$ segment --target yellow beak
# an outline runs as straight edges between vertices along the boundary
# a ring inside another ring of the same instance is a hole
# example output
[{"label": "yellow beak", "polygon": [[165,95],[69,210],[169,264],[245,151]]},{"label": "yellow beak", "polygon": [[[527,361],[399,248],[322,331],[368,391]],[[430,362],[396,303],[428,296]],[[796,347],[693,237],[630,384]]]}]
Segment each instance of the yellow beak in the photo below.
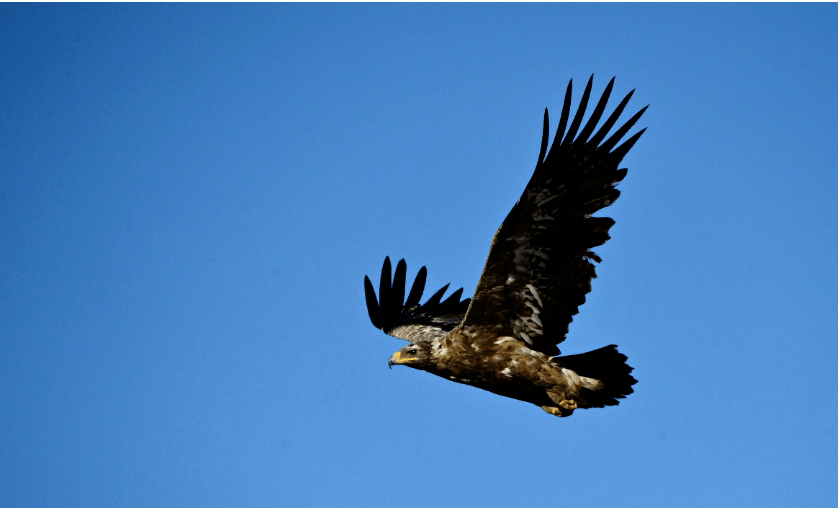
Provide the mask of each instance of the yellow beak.
[{"label": "yellow beak", "polygon": [[403,364],[412,361],[417,361],[417,358],[413,356],[403,357],[401,351],[398,351],[392,355],[389,360],[388,363],[389,368],[392,368],[392,364],[393,365]]}]

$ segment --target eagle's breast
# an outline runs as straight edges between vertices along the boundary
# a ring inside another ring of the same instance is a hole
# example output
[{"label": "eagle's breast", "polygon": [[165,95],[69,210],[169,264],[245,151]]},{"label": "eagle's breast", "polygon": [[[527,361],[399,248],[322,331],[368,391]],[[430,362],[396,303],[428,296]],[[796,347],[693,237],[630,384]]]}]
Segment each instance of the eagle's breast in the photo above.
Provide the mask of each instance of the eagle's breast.
[{"label": "eagle's breast", "polygon": [[447,335],[432,342],[432,356],[435,366],[434,374],[453,381],[474,386],[502,394],[512,390],[555,387],[557,379],[564,379],[551,357],[529,348],[518,339],[507,336],[498,337],[493,340],[482,340],[460,330],[454,330]]}]

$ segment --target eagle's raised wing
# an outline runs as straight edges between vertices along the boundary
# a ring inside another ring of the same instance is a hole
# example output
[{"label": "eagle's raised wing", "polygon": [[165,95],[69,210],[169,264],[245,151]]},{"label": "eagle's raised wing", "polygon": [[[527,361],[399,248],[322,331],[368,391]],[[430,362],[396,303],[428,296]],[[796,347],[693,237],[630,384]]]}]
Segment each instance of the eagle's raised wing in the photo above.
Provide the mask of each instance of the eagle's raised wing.
[{"label": "eagle's raised wing", "polygon": [[366,275],[364,280],[365,294],[369,317],[374,325],[389,335],[413,342],[417,340],[429,340],[442,335],[460,324],[470,303],[470,299],[460,300],[463,289],[459,289],[441,302],[442,297],[450,285],[448,284],[441,288],[423,304],[419,303],[423,293],[427,274],[425,266],[420,269],[412,285],[407,300],[405,300],[406,274],[406,264],[403,258],[398,262],[391,284],[391,263],[387,256],[382,267],[378,301],[371,280]]},{"label": "eagle's raised wing", "polygon": [[572,86],[569,82],[558,128],[552,146],[547,153],[549,121],[546,108],[540,154],[534,173],[520,198],[495,234],[485,266],[461,329],[475,340],[490,340],[500,336],[511,336],[526,343],[532,349],[548,354],[559,354],[557,344],[564,340],[573,317],[591,289],[591,280],[596,276],[594,263],[601,260],[591,249],[607,242],[614,221],[607,217],[590,217],[593,213],[611,204],[620,196],[615,185],[624,178],[627,169],[617,169],[620,162],[644,131],[638,132],[618,147],[614,148],[645,111],[646,106],[603,142],[631,97],[631,91],[594,134],[595,128],[605,109],[615,78],[608,85],[588,121],[577,136],[591,91],[592,79],[588,81],[579,107],[566,134],[565,129],[569,116]]}]

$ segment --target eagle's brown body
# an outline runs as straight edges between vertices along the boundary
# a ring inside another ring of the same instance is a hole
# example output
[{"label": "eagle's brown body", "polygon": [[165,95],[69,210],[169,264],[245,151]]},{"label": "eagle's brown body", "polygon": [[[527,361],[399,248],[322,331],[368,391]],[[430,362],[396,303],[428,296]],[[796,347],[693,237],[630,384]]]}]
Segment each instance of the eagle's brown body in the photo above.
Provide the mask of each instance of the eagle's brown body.
[{"label": "eagle's brown body", "polygon": [[571,400],[576,387],[574,381],[563,374],[561,365],[552,357],[530,349],[512,337],[499,337],[491,344],[485,344],[480,340],[468,340],[460,330],[454,330],[451,337],[446,337],[433,342],[431,348],[433,361],[427,371],[453,381],[477,387],[504,396],[515,398],[541,406],[550,407]]},{"label": "eagle's brown body", "polygon": [[[404,348],[391,357],[390,364],[404,364],[416,369],[423,370],[452,381],[480,388],[496,394],[532,403],[557,416],[568,416],[578,407],[601,407],[618,403],[611,399],[631,393],[634,381],[629,374],[632,369],[623,362],[627,359],[611,346],[585,354],[592,356],[591,360],[602,362],[599,369],[581,365],[579,359],[582,355],[554,357],[531,349],[513,337],[499,337],[490,343],[456,328],[447,334],[427,342],[417,342]],[[625,376],[623,382],[611,384],[608,391],[602,380],[584,374],[596,375],[603,379]],[[417,350],[415,354],[402,353],[413,349]],[[603,369],[612,369],[612,373],[602,372]]]},{"label": "eagle's brown body", "polygon": [[614,147],[646,109],[640,111],[603,142],[628,101],[630,93],[595,134],[594,130],[606,106],[612,86],[611,82],[577,138],[592,84],[590,79],[578,110],[566,134],[572,88],[569,84],[556,137],[548,153],[548,113],[537,167],[524,192],[496,233],[474,298],[460,301],[461,289],[441,302],[448,284],[420,306],[426,275],[425,266],[420,270],[405,300],[406,264],[401,260],[391,281],[391,265],[387,257],[382,270],[378,299],[369,279],[365,276],[365,291],[371,322],[387,333],[411,342],[391,357],[389,364],[403,364],[454,381],[534,404],[556,416],[569,416],[575,409],[618,405],[618,400],[631,393],[635,382],[625,358],[613,345],[579,355],[559,356],[558,344],[564,340],[570,323],[591,288],[591,280],[596,276],[594,263],[601,259],[590,249],[606,242],[613,219],[591,215],[612,203],[620,194],[615,185],[626,175],[626,169],[618,169],[618,163],[644,131],[639,132],[618,147]]}]

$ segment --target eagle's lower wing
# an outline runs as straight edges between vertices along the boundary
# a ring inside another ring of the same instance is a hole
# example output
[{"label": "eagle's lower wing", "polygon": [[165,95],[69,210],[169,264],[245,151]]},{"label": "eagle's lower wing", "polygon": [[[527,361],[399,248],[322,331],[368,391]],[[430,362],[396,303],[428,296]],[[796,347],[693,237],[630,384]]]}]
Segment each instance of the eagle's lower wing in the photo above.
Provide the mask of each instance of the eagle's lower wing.
[{"label": "eagle's lower wing", "polygon": [[374,325],[389,335],[413,342],[417,340],[429,340],[442,335],[460,324],[470,303],[470,299],[460,300],[463,290],[459,289],[441,302],[442,297],[448,288],[448,284],[441,288],[423,304],[419,303],[425,286],[427,271],[424,265],[419,271],[412,285],[407,300],[405,300],[406,274],[406,264],[403,258],[398,263],[391,283],[391,263],[387,256],[382,267],[378,301],[371,280],[366,275],[364,280],[365,294],[369,317]]},{"label": "eagle's lower wing", "polygon": [[595,128],[604,110],[614,82],[613,77],[588,121],[575,139],[584,115],[592,84],[590,79],[569,129],[564,133],[570,110],[571,86],[569,82],[559,125],[553,144],[546,157],[549,121],[546,108],[544,119],[544,131],[539,158],[533,175],[522,195],[494,236],[489,255],[462,327],[470,336],[487,340],[500,336],[512,336],[524,342],[532,349],[549,354],[559,354],[557,344],[564,340],[573,317],[591,289],[591,280],[596,276],[594,263],[601,260],[591,249],[607,242],[614,221],[607,217],[590,217],[593,213],[611,204],[620,196],[615,186],[626,174],[627,169],[618,169],[619,163],[644,131],[638,132],[618,147],[614,148],[647,108],[637,113],[604,142],[606,136],[617,120],[632,94],[628,94],[595,134]]}]

